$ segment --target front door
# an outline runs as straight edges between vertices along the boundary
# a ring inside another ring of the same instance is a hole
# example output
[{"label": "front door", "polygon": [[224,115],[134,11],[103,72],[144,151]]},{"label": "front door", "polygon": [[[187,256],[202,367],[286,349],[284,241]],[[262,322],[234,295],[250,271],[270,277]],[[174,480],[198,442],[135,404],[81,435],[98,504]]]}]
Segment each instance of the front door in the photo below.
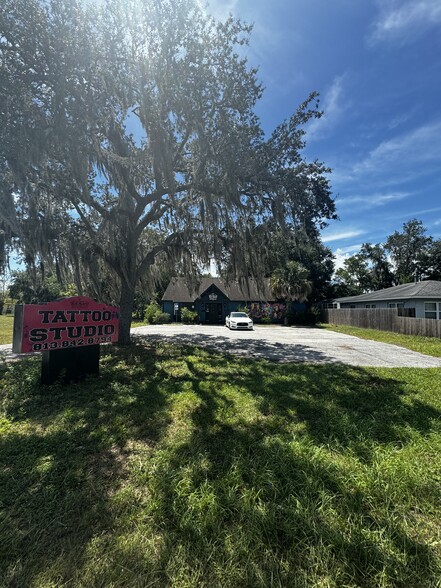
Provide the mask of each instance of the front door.
[{"label": "front door", "polygon": [[216,324],[222,323],[222,303],[206,303],[206,322],[209,323],[218,323]]}]

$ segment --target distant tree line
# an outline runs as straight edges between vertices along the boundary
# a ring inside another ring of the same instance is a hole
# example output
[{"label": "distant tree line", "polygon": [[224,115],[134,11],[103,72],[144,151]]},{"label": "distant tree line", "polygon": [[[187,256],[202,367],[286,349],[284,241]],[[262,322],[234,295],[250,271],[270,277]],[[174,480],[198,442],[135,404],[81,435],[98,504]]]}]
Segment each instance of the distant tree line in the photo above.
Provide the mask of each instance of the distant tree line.
[{"label": "distant tree line", "polygon": [[422,222],[416,219],[412,219],[404,223],[401,231],[396,231],[387,237],[384,243],[364,243],[357,254],[349,257],[344,261],[343,266],[335,271],[334,296],[350,296],[390,287],[401,284],[424,280],[441,280],[441,239],[436,239],[427,235],[427,231]]}]

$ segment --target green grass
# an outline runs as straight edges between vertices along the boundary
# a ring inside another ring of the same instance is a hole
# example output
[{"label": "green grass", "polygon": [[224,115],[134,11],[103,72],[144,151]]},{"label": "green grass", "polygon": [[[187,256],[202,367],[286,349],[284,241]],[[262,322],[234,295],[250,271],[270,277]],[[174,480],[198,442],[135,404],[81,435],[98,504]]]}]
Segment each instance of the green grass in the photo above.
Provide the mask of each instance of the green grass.
[{"label": "green grass", "polygon": [[13,315],[0,315],[0,344],[12,344],[13,330]]},{"label": "green grass", "polygon": [[428,355],[437,357],[441,357],[441,340],[437,338],[407,335],[386,331],[381,331],[373,329],[360,328],[347,325],[337,325],[323,324],[319,326],[340,333],[356,336],[360,338],[393,344],[415,351]]},{"label": "green grass", "polygon": [[100,378],[66,386],[39,387],[39,359],[30,359],[3,367],[0,378],[0,582],[3,587],[235,587],[329,587],[416,588],[441,586],[441,369],[365,369],[341,366],[281,365],[222,356],[200,350],[160,345],[102,349]]}]

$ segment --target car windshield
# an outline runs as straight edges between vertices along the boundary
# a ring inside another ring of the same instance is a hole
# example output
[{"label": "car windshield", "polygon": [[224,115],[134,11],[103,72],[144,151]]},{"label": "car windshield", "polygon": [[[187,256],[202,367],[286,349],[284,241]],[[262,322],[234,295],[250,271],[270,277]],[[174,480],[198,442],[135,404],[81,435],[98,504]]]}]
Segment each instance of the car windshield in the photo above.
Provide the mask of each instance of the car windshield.
[{"label": "car windshield", "polygon": [[248,318],[248,315],[244,312],[232,312],[231,315],[232,318]]}]

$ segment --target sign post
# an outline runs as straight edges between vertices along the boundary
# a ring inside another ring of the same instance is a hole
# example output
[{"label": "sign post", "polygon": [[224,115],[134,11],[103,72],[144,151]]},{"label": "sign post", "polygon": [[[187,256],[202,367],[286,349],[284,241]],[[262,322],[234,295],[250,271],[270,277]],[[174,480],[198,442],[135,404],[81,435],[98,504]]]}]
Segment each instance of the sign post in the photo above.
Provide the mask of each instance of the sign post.
[{"label": "sign post", "polygon": [[23,305],[16,305],[14,319],[13,353],[43,352],[41,379],[42,384],[52,384],[64,373],[64,381],[77,381],[89,374],[99,374],[100,343],[115,343],[118,339],[119,308],[95,302],[93,299],[79,296],[41,304]]}]

